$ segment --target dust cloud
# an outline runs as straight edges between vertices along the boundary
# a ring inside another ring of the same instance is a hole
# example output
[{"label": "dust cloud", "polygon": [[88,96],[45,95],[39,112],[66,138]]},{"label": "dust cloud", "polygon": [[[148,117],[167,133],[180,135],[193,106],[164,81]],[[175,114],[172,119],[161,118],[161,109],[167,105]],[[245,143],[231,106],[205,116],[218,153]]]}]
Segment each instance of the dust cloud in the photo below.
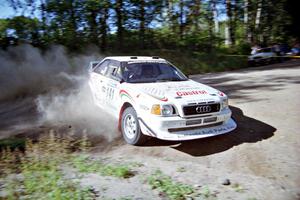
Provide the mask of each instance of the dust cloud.
[{"label": "dust cloud", "polygon": [[[54,46],[44,52],[27,44],[9,48],[7,51],[0,50],[0,101],[3,105],[8,102],[18,101],[28,99],[28,97],[35,99],[33,102],[37,112],[39,124],[50,126],[62,126],[66,125],[76,128],[89,134],[96,134],[104,137],[109,140],[113,139],[116,135],[117,122],[110,117],[100,109],[94,106],[88,83],[88,63],[93,60],[99,60],[103,57],[96,53],[97,49],[91,48],[86,51],[86,55],[69,55],[62,46]],[[13,108],[8,112],[15,112]]]}]

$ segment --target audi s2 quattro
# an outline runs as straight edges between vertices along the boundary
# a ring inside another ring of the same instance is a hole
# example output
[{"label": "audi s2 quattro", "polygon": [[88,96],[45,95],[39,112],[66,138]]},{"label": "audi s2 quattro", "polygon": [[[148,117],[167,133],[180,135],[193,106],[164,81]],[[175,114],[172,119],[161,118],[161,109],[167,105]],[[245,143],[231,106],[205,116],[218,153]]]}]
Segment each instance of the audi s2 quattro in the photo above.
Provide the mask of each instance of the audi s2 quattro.
[{"label": "audi s2 quattro", "polygon": [[228,98],[224,93],[206,85],[196,82],[188,78],[176,67],[164,59],[156,57],[107,57],[100,61],[94,61],[90,63],[90,76],[89,83],[95,104],[117,118],[118,122],[118,127],[127,143],[134,145],[141,145],[149,135],[164,140],[169,140],[178,141],[195,139],[219,135],[230,132],[235,129],[237,125],[231,117],[231,111],[228,105]]}]

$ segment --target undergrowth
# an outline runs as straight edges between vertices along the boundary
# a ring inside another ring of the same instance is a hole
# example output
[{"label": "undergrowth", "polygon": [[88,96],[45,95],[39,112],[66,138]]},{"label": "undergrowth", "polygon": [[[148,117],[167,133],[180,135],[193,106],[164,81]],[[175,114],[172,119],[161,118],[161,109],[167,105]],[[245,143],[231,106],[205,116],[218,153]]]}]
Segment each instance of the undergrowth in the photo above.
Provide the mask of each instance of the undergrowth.
[{"label": "undergrowth", "polygon": [[98,173],[105,176],[113,176],[121,178],[129,178],[135,175],[133,173],[128,166],[124,165],[114,165],[104,164],[98,161],[92,160],[89,157],[85,156],[78,156],[73,159],[71,163],[72,163],[72,166],[80,172],[87,173]]},{"label": "undergrowth", "polygon": [[127,178],[134,175],[128,167],[124,166],[105,165],[97,161],[92,160],[87,156],[78,156],[78,152],[83,153],[87,151],[89,147],[89,142],[86,136],[78,140],[69,135],[57,135],[50,133],[49,135],[43,136],[36,141],[26,140],[21,148],[19,148],[19,140],[15,140],[18,144],[16,146],[12,139],[1,143],[0,160],[0,186],[2,183],[2,193],[0,199],[48,199],[58,200],[65,199],[94,199],[96,194],[89,187],[81,187],[79,183],[66,177],[63,171],[63,166],[73,167],[78,170],[77,173],[86,172],[98,172],[103,175]]},{"label": "undergrowth", "polygon": [[148,182],[152,189],[156,189],[165,194],[169,199],[174,200],[182,200],[186,199],[190,195],[194,193],[195,192],[192,186],[191,186],[177,182],[174,182],[171,178],[171,177],[164,175],[161,171],[157,170],[155,173],[148,177]]}]

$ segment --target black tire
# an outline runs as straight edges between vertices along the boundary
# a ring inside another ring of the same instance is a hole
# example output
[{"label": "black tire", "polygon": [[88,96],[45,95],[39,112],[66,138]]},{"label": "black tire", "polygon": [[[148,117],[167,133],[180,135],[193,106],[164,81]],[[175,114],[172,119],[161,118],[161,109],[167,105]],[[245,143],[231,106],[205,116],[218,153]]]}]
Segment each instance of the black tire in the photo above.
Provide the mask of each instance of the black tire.
[{"label": "black tire", "polygon": [[122,114],[121,123],[121,131],[124,139],[128,144],[135,145],[140,145],[144,144],[147,139],[147,136],[142,133],[140,127],[136,112],[133,107],[127,107]]}]

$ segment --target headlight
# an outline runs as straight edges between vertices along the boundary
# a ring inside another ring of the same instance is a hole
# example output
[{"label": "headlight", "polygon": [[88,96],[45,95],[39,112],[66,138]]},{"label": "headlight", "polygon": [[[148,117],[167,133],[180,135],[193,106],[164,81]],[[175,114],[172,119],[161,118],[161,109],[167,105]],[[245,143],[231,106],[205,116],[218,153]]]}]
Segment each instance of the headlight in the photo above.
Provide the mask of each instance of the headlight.
[{"label": "headlight", "polygon": [[173,106],[169,105],[163,105],[161,111],[162,109],[162,115],[167,116],[168,116],[172,115],[174,110],[173,111]]},{"label": "headlight", "polygon": [[228,108],[229,104],[228,102],[228,98],[224,99],[222,101],[222,109]]},{"label": "headlight", "polygon": [[156,115],[167,116],[171,116],[175,114],[176,113],[175,110],[174,106],[170,105],[164,105],[154,104],[151,109],[151,113]]}]

